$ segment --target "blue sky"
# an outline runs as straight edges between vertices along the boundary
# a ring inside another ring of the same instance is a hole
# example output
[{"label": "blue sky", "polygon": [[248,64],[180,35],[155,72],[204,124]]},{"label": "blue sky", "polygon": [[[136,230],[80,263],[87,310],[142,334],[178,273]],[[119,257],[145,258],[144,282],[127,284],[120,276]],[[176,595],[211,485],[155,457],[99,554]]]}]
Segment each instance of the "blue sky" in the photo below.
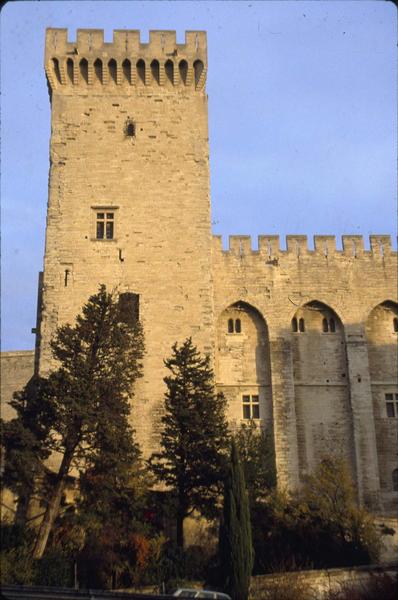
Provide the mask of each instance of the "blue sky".
[{"label": "blue sky", "polygon": [[277,234],[302,233],[311,237],[315,234],[357,234],[384,233],[396,236],[396,128],[396,9],[391,1],[259,2],[252,0],[243,2],[161,2],[117,1],[89,2],[15,2],[6,4],[1,14],[2,146],[2,350],[29,349],[34,347],[34,337],[30,332],[35,323],[37,276],[43,262],[49,159],[50,108],[43,68],[44,27],[68,27],[70,40],[75,39],[76,28],[104,28],[106,41],[112,41],[112,29],[140,29],[142,40],[147,42],[149,29],[175,29],[178,41],[183,43],[185,29],[206,29],[208,34],[209,73],[208,78],[212,215],[214,234],[233,234]]}]

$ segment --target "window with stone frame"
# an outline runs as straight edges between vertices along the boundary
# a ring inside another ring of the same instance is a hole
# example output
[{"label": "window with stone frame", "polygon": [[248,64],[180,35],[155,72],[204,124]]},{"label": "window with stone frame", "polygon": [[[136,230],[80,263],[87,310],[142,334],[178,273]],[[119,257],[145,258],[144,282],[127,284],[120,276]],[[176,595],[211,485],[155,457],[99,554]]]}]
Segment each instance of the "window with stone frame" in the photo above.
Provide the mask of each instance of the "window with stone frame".
[{"label": "window with stone frame", "polygon": [[389,418],[398,418],[398,393],[386,393],[385,396],[386,412],[386,416]]},{"label": "window with stone frame", "polygon": [[243,394],[242,397],[243,419],[247,420],[254,419],[260,419],[259,402],[259,394]]},{"label": "window with stone frame", "polygon": [[98,240],[113,240],[115,237],[115,211],[111,209],[100,209],[96,210],[95,229],[95,238]]}]

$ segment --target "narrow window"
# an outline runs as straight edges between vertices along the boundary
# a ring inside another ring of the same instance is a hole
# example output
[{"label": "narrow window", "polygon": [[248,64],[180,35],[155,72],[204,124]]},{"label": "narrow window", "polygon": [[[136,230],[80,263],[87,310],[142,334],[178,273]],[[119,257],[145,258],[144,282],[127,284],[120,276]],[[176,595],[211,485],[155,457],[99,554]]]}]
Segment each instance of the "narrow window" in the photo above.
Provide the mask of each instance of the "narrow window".
[{"label": "narrow window", "polygon": [[159,63],[157,60],[153,60],[151,63],[151,71],[154,82],[155,80],[159,85],[160,81],[159,67]]},{"label": "narrow window", "polygon": [[88,83],[88,62],[84,57],[80,62],[80,75],[82,80],[86,83]]},{"label": "narrow window", "polygon": [[240,319],[236,319],[235,322],[235,333],[241,333],[241,321]]},{"label": "narrow window", "polygon": [[228,333],[232,333],[234,332],[234,328],[233,319],[228,319]]},{"label": "narrow window", "polygon": [[52,60],[54,72],[56,78],[59,83],[61,83],[61,76],[60,71],[59,62],[57,58],[53,58]]},{"label": "narrow window", "polygon": [[100,59],[96,59],[94,63],[94,72],[96,80],[102,83],[103,75],[103,67],[102,62]]},{"label": "narrow window", "polygon": [[110,240],[114,238],[114,212],[96,212],[96,239],[105,239]]},{"label": "narrow window", "polygon": [[198,60],[197,60],[193,63],[195,78],[195,86],[197,87],[200,80],[201,75],[204,67],[202,61]]},{"label": "narrow window", "polygon": [[328,320],[325,318],[323,318],[322,323],[322,331],[324,332],[328,332],[329,330]]},{"label": "narrow window", "polygon": [[393,331],[397,333],[398,333],[398,319],[396,316],[393,320]]},{"label": "narrow window", "polygon": [[125,59],[122,64],[122,67],[124,78],[130,85],[131,82],[131,64],[129,60],[127,59]]},{"label": "narrow window", "polygon": [[165,71],[167,79],[173,84],[174,82],[174,64],[170,59],[166,61],[165,66]]},{"label": "narrow window", "polygon": [[294,317],[291,323],[293,333],[298,331],[298,324],[297,319],[298,318]]},{"label": "narrow window", "polygon": [[67,75],[70,82],[73,83],[74,81],[74,63],[72,59],[70,58],[68,58],[67,63]]},{"label": "narrow window", "polygon": [[179,70],[181,81],[185,84],[186,84],[188,71],[188,65],[187,61],[183,60],[179,62]]},{"label": "narrow window", "polygon": [[386,411],[387,417],[394,418],[395,416],[394,403],[392,402],[386,402]]},{"label": "narrow window", "polygon": [[114,81],[114,83],[117,83],[117,64],[115,60],[116,59],[111,59],[108,63],[108,67],[110,79]]},{"label": "narrow window", "polygon": [[127,121],[125,128],[125,135],[128,137],[135,137],[135,126],[134,122],[129,120],[130,121]]},{"label": "narrow window", "polygon": [[392,481],[393,491],[398,491],[398,469],[394,469],[392,472]]},{"label": "narrow window", "polygon": [[243,395],[242,398],[243,415],[243,419],[260,419],[259,402],[259,395]]},{"label": "narrow window", "polygon": [[136,66],[137,70],[138,80],[142,82],[145,86],[145,62],[141,59],[137,62]]},{"label": "narrow window", "polygon": [[70,273],[69,269],[65,269],[64,274],[64,286],[67,287],[68,285],[69,273]]},{"label": "narrow window", "polygon": [[305,319],[301,318],[299,320],[299,331],[301,332],[305,332],[305,325],[304,320]]},{"label": "narrow window", "polygon": [[336,327],[334,317],[330,318],[329,323],[330,330],[333,334],[336,330]]}]

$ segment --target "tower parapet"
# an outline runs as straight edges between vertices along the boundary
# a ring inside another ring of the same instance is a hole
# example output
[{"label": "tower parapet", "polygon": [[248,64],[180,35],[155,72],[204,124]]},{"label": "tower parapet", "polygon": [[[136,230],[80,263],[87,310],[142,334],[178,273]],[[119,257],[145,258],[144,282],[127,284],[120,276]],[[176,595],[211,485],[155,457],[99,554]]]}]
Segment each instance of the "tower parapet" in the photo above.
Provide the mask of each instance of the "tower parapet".
[{"label": "tower parapet", "polygon": [[309,250],[306,235],[286,235],[286,250],[280,249],[280,240],[278,235],[258,235],[258,250],[253,249],[251,237],[246,235],[235,235],[229,236],[229,248],[224,252],[222,248],[222,237],[216,234],[213,238],[213,247],[215,252],[221,253],[225,256],[249,256],[258,257],[261,261],[264,257],[269,259],[286,256],[315,256],[320,255],[326,258],[333,256],[337,257],[342,256],[355,258],[364,257],[380,258],[397,255],[392,246],[391,237],[387,235],[370,235],[370,250],[365,250],[363,237],[359,235],[342,235],[342,242],[343,250],[337,250],[335,236],[329,235],[314,235],[314,250]]},{"label": "tower parapet", "polygon": [[87,87],[104,86],[109,90],[116,86],[127,92],[141,86],[159,86],[181,88],[196,91],[204,90],[207,70],[207,40],[205,31],[186,31],[184,44],[177,44],[175,31],[154,30],[149,32],[149,43],[141,43],[139,30],[113,30],[113,42],[109,43],[104,42],[104,31],[100,29],[77,29],[76,42],[68,41],[68,30],[63,28],[47,28],[46,33],[45,58],[45,69],[51,90],[87,91]]}]

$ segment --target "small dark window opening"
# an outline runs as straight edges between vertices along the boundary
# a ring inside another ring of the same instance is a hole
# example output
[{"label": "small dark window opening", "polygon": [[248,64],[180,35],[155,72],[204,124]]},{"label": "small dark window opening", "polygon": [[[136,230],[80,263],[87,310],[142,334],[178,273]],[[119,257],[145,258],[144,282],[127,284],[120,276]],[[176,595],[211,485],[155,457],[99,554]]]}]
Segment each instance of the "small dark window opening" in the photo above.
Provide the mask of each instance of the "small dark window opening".
[{"label": "small dark window opening", "polygon": [[111,79],[115,82],[113,83],[117,83],[117,64],[115,60],[116,59],[111,59],[108,64],[108,67],[110,79]]},{"label": "small dark window opening", "polygon": [[232,333],[234,332],[234,328],[233,319],[228,319],[228,333]]},{"label": "small dark window opening", "polygon": [[235,333],[241,333],[241,321],[240,319],[236,319],[235,322]]},{"label": "small dark window opening", "polygon": [[60,71],[59,62],[57,58],[53,58],[52,60],[53,64],[54,72],[56,78],[59,83],[61,83],[61,76]]},{"label": "small dark window opening", "polygon": [[293,333],[298,331],[298,324],[297,319],[298,318],[294,317],[291,323]]},{"label": "small dark window opening", "polygon": [[127,121],[125,129],[125,135],[128,137],[135,137],[136,131],[135,125],[134,122],[130,121]]},{"label": "small dark window opening", "polygon": [[129,83],[131,83],[131,64],[129,60],[127,59],[123,61],[122,65],[123,73],[125,80]]},{"label": "small dark window opening", "polygon": [[184,84],[186,84],[188,71],[188,65],[187,61],[183,60],[179,62],[179,71],[181,79]]},{"label": "small dark window opening", "polygon": [[64,276],[64,286],[67,287],[68,285],[68,280],[70,272],[70,270],[69,269],[65,269]]},{"label": "small dark window opening", "polygon": [[86,83],[88,83],[88,64],[87,60],[83,58],[80,62],[80,73],[82,80]]},{"label": "small dark window opening", "polygon": [[103,75],[103,67],[102,62],[100,59],[96,59],[94,63],[94,71],[96,79],[101,83],[102,83]]},{"label": "small dark window opening", "polygon": [[165,64],[165,71],[167,79],[173,84],[174,82],[174,64],[171,60],[167,60]]},{"label": "small dark window opening", "polygon": [[160,82],[160,72],[159,63],[157,60],[153,60],[151,63],[151,71],[153,79],[159,84]]},{"label": "small dark window opening", "polygon": [[396,333],[398,333],[398,318],[394,318],[393,321],[393,331]]},{"label": "small dark window opening", "polygon": [[120,320],[130,326],[134,326],[139,319],[139,295],[131,292],[128,292],[119,294],[119,299],[118,303],[119,307]]},{"label": "small dark window opening", "polygon": [[398,491],[398,469],[394,469],[392,472],[392,481],[393,491]]},{"label": "small dark window opening", "polygon": [[74,63],[72,59],[70,57],[67,61],[67,74],[68,78],[72,84],[74,81]]},{"label": "small dark window opening", "polygon": [[329,323],[330,330],[333,334],[336,330],[336,327],[334,317],[330,318]]},{"label": "small dark window opening", "polygon": [[322,328],[323,332],[327,332],[329,331],[329,327],[328,320],[325,318],[323,318],[322,323]]},{"label": "small dark window opening", "polygon": [[136,64],[138,78],[144,85],[145,83],[145,63],[141,58]]},{"label": "small dark window opening", "polygon": [[301,318],[299,320],[299,332],[305,332],[305,325],[304,320],[305,319]]},{"label": "small dark window opening", "polygon": [[204,66],[202,61],[198,60],[197,60],[193,63],[195,78],[195,86],[198,86],[198,84],[200,80],[201,75],[203,71]]}]

